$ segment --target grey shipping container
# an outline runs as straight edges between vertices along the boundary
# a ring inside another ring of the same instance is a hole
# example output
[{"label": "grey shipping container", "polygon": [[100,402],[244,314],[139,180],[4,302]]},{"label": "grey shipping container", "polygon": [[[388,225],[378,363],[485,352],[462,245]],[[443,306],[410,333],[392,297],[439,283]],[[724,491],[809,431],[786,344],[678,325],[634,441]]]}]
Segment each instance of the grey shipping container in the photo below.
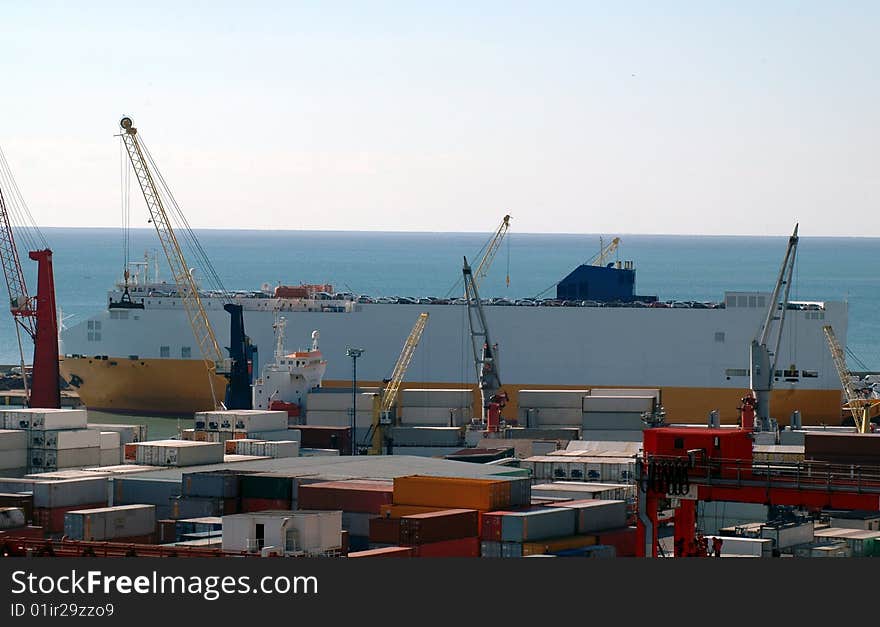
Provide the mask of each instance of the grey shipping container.
[{"label": "grey shipping container", "polygon": [[573,509],[576,513],[576,533],[580,534],[624,527],[626,526],[626,502],[621,500],[605,500],[598,499],[578,502],[562,502],[555,505],[555,507]]},{"label": "grey shipping container", "polygon": [[103,477],[37,482],[33,483],[34,508],[53,508],[107,502],[108,495],[107,479]]},{"label": "grey shipping container", "polygon": [[181,494],[181,483],[174,480],[166,480],[117,476],[112,479],[112,485],[113,505],[132,504],[142,503],[155,505],[159,507],[167,507],[170,512],[171,499]]},{"label": "grey shipping container", "polygon": [[576,527],[576,517],[574,509],[564,508],[548,508],[539,510],[505,513],[502,517],[502,542],[523,542],[574,535]]},{"label": "grey shipping container", "polygon": [[773,540],[776,550],[784,550],[798,545],[811,543],[814,539],[814,523],[812,521],[799,524],[779,525],[764,525],[761,530],[761,537]]},{"label": "grey shipping container", "polygon": [[501,558],[522,558],[522,543],[518,542],[501,542]]},{"label": "grey shipping container", "polygon": [[457,446],[463,442],[463,434],[461,429],[457,427],[436,427],[427,426],[423,427],[396,427],[392,429],[391,437],[395,446]]},{"label": "grey shipping container", "polygon": [[141,425],[115,424],[95,423],[89,423],[88,428],[96,429],[105,432],[116,431],[120,436],[120,445],[131,443],[141,442],[147,440],[147,425]]},{"label": "grey shipping container", "polygon": [[369,523],[370,519],[376,517],[374,514],[357,512],[348,512],[342,511],[342,528],[347,531],[353,536],[369,536]]},{"label": "grey shipping container", "polygon": [[71,511],[65,514],[64,525],[64,533],[68,538],[76,540],[111,540],[117,538],[148,535],[154,533],[156,529],[156,508],[152,505],[127,505],[121,506]]},{"label": "grey shipping container", "polygon": [[213,517],[236,513],[236,511],[226,511],[228,500],[208,497],[180,496],[171,499],[171,518],[177,519],[184,518]]},{"label": "grey shipping container", "polygon": [[27,449],[28,441],[27,432],[22,430],[9,430],[0,428],[0,451]]},{"label": "grey shipping container", "polygon": [[241,477],[236,471],[219,470],[221,471],[196,472],[184,473],[182,477],[181,495],[223,498],[234,498],[239,496]]},{"label": "grey shipping container", "polygon": [[494,558],[501,558],[501,549],[502,545],[501,542],[491,541],[481,541],[481,557]]}]

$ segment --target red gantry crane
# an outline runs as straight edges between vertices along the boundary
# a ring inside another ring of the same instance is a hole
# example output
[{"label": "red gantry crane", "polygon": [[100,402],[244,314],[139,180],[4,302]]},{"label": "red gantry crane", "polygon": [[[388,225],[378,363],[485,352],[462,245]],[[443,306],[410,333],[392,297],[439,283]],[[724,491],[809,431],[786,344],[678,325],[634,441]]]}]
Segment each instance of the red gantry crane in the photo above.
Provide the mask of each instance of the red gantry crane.
[{"label": "red gantry crane", "polygon": [[[0,259],[8,291],[10,311],[14,319],[20,355],[20,364],[28,406],[39,408],[60,408],[58,326],[55,298],[52,253],[35,224],[28,208],[13,177],[5,156],[0,150]],[[36,297],[29,296],[15,240],[15,230],[23,234],[30,247],[29,258],[38,262]],[[29,336],[34,344],[32,382],[29,387],[25,358],[25,347],[22,341],[22,332]]]}]

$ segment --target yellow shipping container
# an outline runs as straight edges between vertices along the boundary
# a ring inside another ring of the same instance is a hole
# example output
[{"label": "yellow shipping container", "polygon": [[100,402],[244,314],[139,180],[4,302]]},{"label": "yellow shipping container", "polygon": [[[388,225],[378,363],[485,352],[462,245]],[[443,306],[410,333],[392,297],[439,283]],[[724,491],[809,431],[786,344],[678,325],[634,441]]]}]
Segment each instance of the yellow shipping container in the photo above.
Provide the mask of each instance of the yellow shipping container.
[{"label": "yellow shipping container", "polygon": [[596,535],[577,535],[563,538],[543,540],[543,541],[523,543],[522,556],[538,555],[558,551],[578,548],[595,545],[597,541]]},{"label": "yellow shipping container", "polygon": [[510,504],[510,486],[508,481],[499,480],[419,476],[408,476],[394,478],[393,501],[395,505],[412,505],[445,508],[474,509],[484,511],[503,509]]}]

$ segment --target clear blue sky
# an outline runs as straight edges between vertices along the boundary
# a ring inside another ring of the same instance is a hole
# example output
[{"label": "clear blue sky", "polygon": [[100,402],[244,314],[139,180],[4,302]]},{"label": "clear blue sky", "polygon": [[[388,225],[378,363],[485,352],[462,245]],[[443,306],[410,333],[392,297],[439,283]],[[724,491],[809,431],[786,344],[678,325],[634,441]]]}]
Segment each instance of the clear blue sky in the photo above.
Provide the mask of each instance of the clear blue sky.
[{"label": "clear blue sky", "polygon": [[[508,211],[518,232],[788,234],[797,219],[803,235],[880,235],[877,206],[880,195],[878,111],[879,3],[859,2],[297,2],[198,3],[20,2],[2,1],[0,139],[35,216],[42,225],[119,226],[119,150],[114,134],[121,114],[132,115],[192,224],[204,227],[490,231]],[[146,209],[135,197],[133,225],[146,226]]]}]

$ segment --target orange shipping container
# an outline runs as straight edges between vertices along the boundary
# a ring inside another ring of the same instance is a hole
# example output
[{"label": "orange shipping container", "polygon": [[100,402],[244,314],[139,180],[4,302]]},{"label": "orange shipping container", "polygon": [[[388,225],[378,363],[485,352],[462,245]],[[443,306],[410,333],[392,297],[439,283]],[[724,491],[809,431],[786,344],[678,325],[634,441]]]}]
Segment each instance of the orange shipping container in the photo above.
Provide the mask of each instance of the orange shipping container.
[{"label": "orange shipping container", "polygon": [[509,505],[510,495],[510,487],[508,481],[498,480],[419,476],[408,476],[394,478],[393,501],[395,505],[399,504],[447,508],[474,509],[484,511],[503,509]]},{"label": "orange shipping container", "polygon": [[597,537],[594,535],[576,535],[563,538],[551,539],[535,542],[527,542],[522,544],[522,556],[525,557],[530,555],[543,554],[564,550],[580,548],[597,544]]},{"label": "orange shipping container", "polygon": [[124,459],[132,461],[136,460],[137,443],[129,443],[124,445]]}]

